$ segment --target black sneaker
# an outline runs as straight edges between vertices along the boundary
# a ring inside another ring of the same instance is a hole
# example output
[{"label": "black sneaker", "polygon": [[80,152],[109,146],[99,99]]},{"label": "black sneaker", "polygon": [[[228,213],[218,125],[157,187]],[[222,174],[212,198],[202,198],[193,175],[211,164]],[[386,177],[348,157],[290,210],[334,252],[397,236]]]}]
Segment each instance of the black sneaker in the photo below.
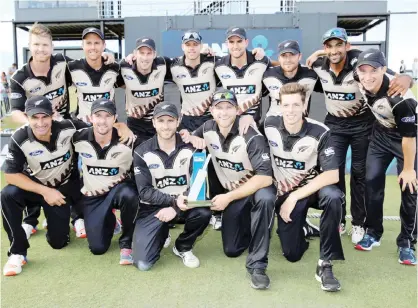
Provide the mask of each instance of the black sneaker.
[{"label": "black sneaker", "polygon": [[306,238],[317,237],[321,236],[320,235],[319,227],[318,227],[309,221],[309,219],[306,219],[305,223],[303,227],[303,228],[305,235]]},{"label": "black sneaker", "polygon": [[270,285],[270,281],[269,277],[265,274],[265,269],[252,269],[247,271],[250,274],[251,278],[251,287],[255,289],[268,289]]},{"label": "black sneaker", "polygon": [[339,282],[334,276],[332,270],[332,265],[330,261],[323,261],[321,266],[317,265],[315,277],[317,281],[321,282],[321,289],[325,291],[334,292],[338,291],[342,288]]}]

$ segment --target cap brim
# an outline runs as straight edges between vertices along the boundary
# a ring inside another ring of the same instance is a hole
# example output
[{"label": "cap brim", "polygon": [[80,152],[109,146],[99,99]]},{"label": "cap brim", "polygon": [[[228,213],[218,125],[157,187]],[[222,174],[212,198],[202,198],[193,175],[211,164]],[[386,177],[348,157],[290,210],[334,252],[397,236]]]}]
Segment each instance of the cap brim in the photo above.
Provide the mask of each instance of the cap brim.
[{"label": "cap brim", "polygon": [[178,119],[178,116],[175,114],[171,112],[167,111],[163,111],[161,112],[160,112],[157,114],[154,113],[154,118],[158,118],[162,116],[168,116],[172,117],[176,119]]},{"label": "cap brim", "polygon": [[94,114],[100,111],[104,111],[112,115],[115,115],[116,113],[106,108],[98,108],[94,110],[92,110],[92,114]]},{"label": "cap brim", "polygon": [[104,40],[104,37],[100,34],[94,31],[90,31],[82,35],[82,39],[89,34],[96,34],[100,39]]},{"label": "cap brim", "polygon": [[369,65],[373,67],[374,68],[384,67],[385,66],[381,64],[381,63],[373,61],[362,61],[357,63],[357,67],[359,67],[365,65]]},{"label": "cap brim", "polygon": [[184,43],[186,43],[190,41],[193,41],[200,44],[201,42],[201,40],[190,38],[189,39],[185,39],[181,42]]},{"label": "cap brim", "polygon": [[235,36],[240,37],[240,38],[245,40],[247,38],[245,36],[238,34],[231,34],[227,35],[226,39],[230,39],[228,38]]},{"label": "cap brim", "polygon": [[238,103],[236,101],[229,99],[218,99],[220,100],[216,100],[212,102],[212,106],[214,106],[222,102],[227,102],[235,106],[238,106]]},{"label": "cap brim", "polygon": [[300,51],[295,50],[297,49],[290,48],[286,48],[284,49],[280,51],[279,50],[279,55],[286,53],[299,54],[300,54]]},{"label": "cap brim", "polygon": [[32,109],[28,111],[26,111],[27,116],[31,117],[32,116],[36,114],[45,114],[49,116],[52,116],[53,114],[54,113],[50,110],[46,110],[41,108],[36,108]]},{"label": "cap brim", "polygon": [[347,42],[347,40],[348,39],[337,36],[331,36],[325,39],[323,39],[323,43],[324,43],[332,39],[338,39],[344,42]]},{"label": "cap brim", "polygon": [[151,49],[151,50],[155,51],[155,48],[151,46],[150,45],[145,43],[142,43],[135,48],[136,50],[142,47],[146,47]]}]

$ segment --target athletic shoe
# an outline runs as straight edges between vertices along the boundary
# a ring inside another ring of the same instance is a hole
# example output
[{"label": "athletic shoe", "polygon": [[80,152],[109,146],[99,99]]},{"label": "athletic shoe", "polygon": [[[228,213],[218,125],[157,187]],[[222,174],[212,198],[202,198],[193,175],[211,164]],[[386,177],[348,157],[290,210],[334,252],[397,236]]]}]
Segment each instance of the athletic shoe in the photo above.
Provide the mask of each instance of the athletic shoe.
[{"label": "athletic shoe", "polygon": [[35,226],[35,228],[31,225],[24,223],[22,225],[23,230],[24,229],[27,239],[29,240],[30,237],[37,232],[37,228]]},{"label": "athletic shoe", "polygon": [[314,224],[309,221],[309,219],[306,219],[305,223],[303,227],[304,233],[306,238],[314,237],[318,237],[320,236],[319,227],[315,226]]},{"label": "athletic shoe", "polygon": [[84,219],[77,219],[74,224],[74,230],[76,233],[76,237],[79,238],[86,238],[87,236],[85,228]]},{"label": "athletic shoe", "polygon": [[349,236],[351,233],[352,243],[355,244],[356,244],[362,240],[365,234],[365,231],[363,227],[361,226],[357,226],[353,225],[351,230],[349,232]]},{"label": "athletic shoe", "polygon": [[167,239],[166,237],[166,239],[163,247],[166,248],[168,248],[171,242],[171,236],[169,232]]},{"label": "athletic shoe", "polygon": [[372,250],[372,249],[375,245],[376,247],[380,246],[380,241],[378,241],[373,237],[368,234],[365,234],[362,240],[358,242],[355,246],[355,249],[359,250],[368,251]]},{"label": "athletic shoe", "polygon": [[120,260],[119,264],[122,265],[132,265],[134,261],[133,260],[132,253],[132,249],[121,249],[120,252]]},{"label": "athletic shoe", "polygon": [[265,274],[265,269],[261,269],[255,268],[257,269],[249,269],[248,272],[250,274],[251,278],[251,287],[255,289],[268,289],[270,286],[270,280],[266,273]]},{"label": "athletic shoe", "polygon": [[212,215],[212,216],[209,223],[212,225],[214,230],[221,230],[222,224],[222,216],[220,215]]},{"label": "athletic shoe", "polygon": [[404,247],[399,247],[399,257],[398,261],[400,264],[409,265],[416,265],[417,263],[417,262],[414,251],[412,248]]},{"label": "athletic shoe", "polygon": [[116,209],[113,209],[112,211],[115,216],[116,220],[114,231],[114,235],[116,235],[120,233],[121,233],[122,229],[122,223],[120,219],[116,216]]},{"label": "athletic shoe", "polygon": [[325,291],[331,292],[335,292],[341,290],[341,286],[339,282],[334,276],[332,269],[332,265],[330,261],[322,261],[321,265],[317,265],[315,277],[318,282],[321,282],[321,289]]},{"label": "athletic shoe", "polygon": [[42,225],[43,229],[47,230],[48,224],[47,226],[47,221],[45,218],[42,223]]},{"label": "athletic shoe", "polygon": [[346,233],[346,227],[344,223],[340,223],[339,230],[340,236]]},{"label": "athletic shoe", "polygon": [[22,270],[22,266],[27,263],[26,257],[22,255],[13,254],[9,256],[8,260],[3,269],[3,275],[6,276],[14,276],[19,274]]},{"label": "athletic shoe", "polygon": [[181,258],[182,258],[183,262],[185,266],[191,268],[195,268],[199,267],[200,263],[199,259],[193,254],[191,250],[189,251],[183,252],[179,252],[175,246],[173,248],[173,253]]}]

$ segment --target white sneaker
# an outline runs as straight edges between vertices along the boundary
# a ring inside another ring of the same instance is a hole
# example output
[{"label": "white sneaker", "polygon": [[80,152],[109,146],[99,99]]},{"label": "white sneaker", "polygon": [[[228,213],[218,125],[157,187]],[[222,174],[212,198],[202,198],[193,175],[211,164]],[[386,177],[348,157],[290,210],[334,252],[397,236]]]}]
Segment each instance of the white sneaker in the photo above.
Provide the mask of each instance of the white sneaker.
[{"label": "white sneaker", "polygon": [[169,232],[167,239],[166,237],[166,239],[163,247],[166,248],[168,248],[171,242],[171,236]]},{"label": "white sneaker", "polygon": [[43,230],[44,228],[46,230],[48,226],[47,224],[47,220],[45,218],[42,223]]},{"label": "white sneaker", "polygon": [[9,256],[8,260],[3,269],[3,275],[6,276],[13,276],[17,275],[22,272],[22,266],[27,263],[26,258],[22,255],[13,254]]},{"label": "white sneaker", "polygon": [[22,227],[24,230],[26,234],[28,241],[31,236],[31,235],[36,233],[37,232],[36,228],[35,228],[31,225],[24,223],[23,222]]},{"label": "white sneaker", "polygon": [[340,223],[339,230],[340,236],[346,233],[346,228],[344,223]]},{"label": "white sneaker", "polygon": [[76,233],[76,237],[79,238],[86,238],[87,236],[85,228],[84,219],[77,219],[74,225],[74,230]]},{"label": "white sneaker", "polygon": [[220,230],[222,226],[222,216],[216,215],[212,215],[212,216],[209,223],[212,225],[214,230]]},{"label": "white sneaker", "polygon": [[352,239],[352,243],[356,244],[362,240],[364,236],[365,232],[364,228],[361,226],[357,226],[353,225],[351,231],[348,233],[351,234]]},{"label": "white sneaker", "polygon": [[186,252],[179,252],[174,245],[173,249],[173,253],[181,258],[182,258],[184,265],[190,268],[195,268],[199,267],[200,263],[199,259],[193,254],[191,250]]}]

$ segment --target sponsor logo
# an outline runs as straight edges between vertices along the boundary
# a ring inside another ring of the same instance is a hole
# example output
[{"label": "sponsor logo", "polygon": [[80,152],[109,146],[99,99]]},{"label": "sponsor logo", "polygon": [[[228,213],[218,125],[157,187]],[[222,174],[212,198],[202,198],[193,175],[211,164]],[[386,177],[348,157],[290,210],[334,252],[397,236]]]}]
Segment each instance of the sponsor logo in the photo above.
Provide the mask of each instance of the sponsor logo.
[{"label": "sponsor logo", "polygon": [[123,75],[124,78],[128,80],[132,80],[135,78],[129,75],[125,75],[127,74]]},{"label": "sponsor logo", "polygon": [[12,153],[10,152],[9,151],[6,155],[6,160],[14,160],[14,157]]},{"label": "sponsor logo", "polygon": [[272,140],[269,140],[269,144],[273,147],[278,147],[278,144]]},{"label": "sponsor logo", "polygon": [[91,154],[82,152],[83,153],[80,153],[81,156],[85,158],[90,158],[93,156]]},{"label": "sponsor logo", "polygon": [[303,170],[305,169],[305,162],[296,161],[291,159],[287,159],[276,156],[274,156],[274,161],[277,167],[282,168],[290,169]]},{"label": "sponsor logo", "polygon": [[228,74],[223,74],[219,77],[221,77],[221,79],[228,79],[232,78],[232,76]]},{"label": "sponsor logo", "polygon": [[44,152],[41,150],[35,150],[37,151],[30,152],[29,155],[32,156],[37,156],[42,154]]},{"label": "sponsor logo", "polygon": [[332,92],[324,91],[325,95],[328,99],[342,101],[352,101],[356,99],[355,93],[348,93]]},{"label": "sponsor logo", "polygon": [[194,156],[194,162],[204,162],[205,160],[205,158],[201,156]]},{"label": "sponsor logo", "polygon": [[61,69],[55,76],[56,79],[59,79],[61,77],[62,71]]},{"label": "sponsor logo", "polygon": [[116,152],[111,154],[111,158],[114,159],[118,157],[122,152]]},{"label": "sponsor logo", "polygon": [[141,171],[139,167],[134,167],[134,175],[142,174],[141,173]]},{"label": "sponsor logo", "polygon": [[310,147],[308,146],[302,146],[298,148],[297,154],[301,153],[305,151]]},{"label": "sponsor logo", "polygon": [[45,94],[43,95],[50,100],[52,100],[63,95],[65,90],[64,86],[61,87],[55,90],[49,92]]},{"label": "sponsor logo", "polygon": [[105,84],[109,84],[112,79],[113,78],[109,78],[104,81]]},{"label": "sponsor logo", "polygon": [[227,86],[227,90],[228,89],[232,91],[236,94],[254,94],[256,90],[256,86],[254,85],[243,85],[239,86]]},{"label": "sponsor logo", "polygon": [[69,136],[65,137],[61,142],[61,144],[62,146],[66,144],[67,142],[71,137]]},{"label": "sponsor logo", "polygon": [[108,168],[104,167],[86,166],[87,168],[87,172],[92,175],[103,176],[114,176],[119,174],[119,167]]},{"label": "sponsor logo", "polygon": [[364,58],[368,58],[369,56],[373,54],[374,53],[368,53],[364,55]]},{"label": "sponsor logo", "polygon": [[89,102],[93,102],[101,98],[110,99],[110,93],[108,92],[104,92],[106,93],[83,93],[83,101]]},{"label": "sponsor logo", "polygon": [[209,82],[205,82],[207,83],[194,84],[190,85],[183,85],[184,92],[187,93],[196,93],[208,91],[210,90],[210,86]]},{"label": "sponsor logo", "polygon": [[358,60],[357,58],[353,58],[350,63],[351,66],[354,66],[355,62],[356,64]]},{"label": "sponsor logo", "polygon": [[260,70],[257,68],[253,68],[255,69],[251,69],[249,72],[249,75],[253,75],[257,70]]},{"label": "sponsor logo", "polygon": [[266,161],[270,159],[269,154],[267,153],[263,153],[261,156],[263,161]]},{"label": "sponsor logo", "polygon": [[212,144],[211,142],[210,146],[215,150],[218,150],[219,148],[216,144]]},{"label": "sponsor logo", "polygon": [[228,160],[224,159],[216,158],[217,163],[219,163],[220,167],[232,170],[238,172],[243,171],[244,169],[244,167],[242,163],[238,163],[232,162]]},{"label": "sponsor logo", "polygon": [[176,76],[177,79],[182,79],[188,77],[184,74],[179,74],[177,75]]},{"label": "sponsor logo", "polygon": [[168,176],[161,178],[157,178],[155,179],[156,185],[157,188],[162,189],[169,186],[180,186],[187,185],[187,179],[186,175],[182,175],[180,176]]},{"label": "sponsor logo", "polygon": [[39,100],[35,102],[34,105],[37,106],[41,103],[42,103],[43,100]]},{"label": "sponsor logo", "polygon": [[234,153],[238,151],[238,149],[242,146],[240,145],[236,146],[232,148],[232,153]]},{"label": "sponsor logo", "polygon": [[180,161],[180,165],[182,166],[187,162],[189,158],[186,157],[186,158],[181,159]]},{"label": "sponsor logo", "polygon": [[327,157],[328,157],[335,154],[335,152],[333,148],[334,147],[330,147],[326,149],[325,150],[324,152]]},{"label": "sponsor logo", "polygon": [[159,89],[157,88],[149,90],[134,91],[131,91],[132,95],[137,98],[142,98],[151,97],[155,96],[159,94]]},{"label": "sponsor logo", "polygon": [[290,41],[288,44],[287,42],[284,46],[284,47],[288,47],[290,45]]},{"label": "sponsor logo", "polygon": [[22,95],[18,93],[11,93],[10,96],[11,99],[17,99],[22,98]]},{"label": "sponsor logo", "polygon": [[328,81],[326,79],[320,78],[322,83],[328,83]]},{"label": "sponsor logo", "polygon": [[37,87],[32,89],[29,91],[31,94],[33,94],[41,90],[41,87]]},{"label": "sponsor logo", "polygon": [[279,90],[280,88],[281,87],[274,85],[272,85],[267,88],[270,90]]},{"label": "sponsor logo", "polygon": [[59,166],[70,160],[71,156],[71,154],[69,150],[67,153],[66,153],[62,156],[45,162],[41,162],[40,165],[42,170],[46,170],[54,168]]},{"label": "sponsor logo", "polygon": [[150,169],[158,169],[160,165],[158,164],[151,164],[147,167]]},{"label": "sponsor logo", "polygon": [[415,121],[415,116],[410,116],[412,117],[405,117],[401,118],[401,121],[405,123],[414,123]]},{"label": "sponsor logo", "polygon": [[87,83],[85,82],[76,82],[75,85],[80,87],[87,86]]}]

